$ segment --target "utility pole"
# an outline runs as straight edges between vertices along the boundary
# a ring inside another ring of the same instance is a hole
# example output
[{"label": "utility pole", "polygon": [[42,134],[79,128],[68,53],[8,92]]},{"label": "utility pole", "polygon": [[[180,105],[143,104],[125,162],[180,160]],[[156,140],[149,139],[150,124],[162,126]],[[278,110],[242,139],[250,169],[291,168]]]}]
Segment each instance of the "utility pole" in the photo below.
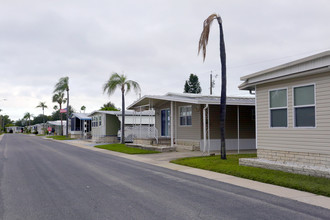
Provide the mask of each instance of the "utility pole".
[{"label": "utility pole", "polygon": [[[213,72],[211,69],[210,78],[210,95],[212,95],[212,90],[215,84],[215,81],[213,79]],[[214,78],[217,78],[218,75],[216,74]]]},{"label": "utility pole", "polygon": [[212,81],[212,72],[211,70],[210,79],[210,95],[212,95],[213,82]]}]

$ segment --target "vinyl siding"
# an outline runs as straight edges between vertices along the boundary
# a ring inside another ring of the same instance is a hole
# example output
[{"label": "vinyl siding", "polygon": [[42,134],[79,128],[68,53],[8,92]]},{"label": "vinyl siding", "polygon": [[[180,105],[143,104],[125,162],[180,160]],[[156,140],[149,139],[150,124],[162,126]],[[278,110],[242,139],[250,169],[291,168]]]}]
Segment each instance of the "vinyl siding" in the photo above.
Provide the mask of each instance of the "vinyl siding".
[{"label": "vinyl siding", "polygon": [[[186,139],[193,140],[200,140],[201,138],[201,132],[202,120],[200,112],[202,112],[202,108],[198,105],[183,103],[177,103],[176,106],[176,110],[177,114],[174,115],[176,115],[177,135],[177,139],[181,139],[188,140]],[[191,106],[192,108],[192,125],[190,126],[181,126],[180,123],[180,107],[182,106]]]},{"label": "vinyl siding", "polygon": [[[310,76],[281,81],[259,85],[256,87],[257,105],[257,111],[258,123],[257,127],[258,137],[258,149],[281,150],[287,151],[308,152],[330,154],[330,72]],[[315,120],[316,128],[298,128],[294,127],[293,89],[294,86],[313,84],[315,85]],[[277,89],[280,88],[287,88],[288,96],[288,128],[270,128],[269,96],[269,90]]]},{"label": "vinyl siding", "polygon": [[[174,123],[173,121],[174,128],[174,132],[175,138],[179,139],[200,140],[201,138],[201,125],[200,106],[198,105],[189,104],[185,103],[174,102]],[[180,126],[180,121],[179,108],[182,106],[192,106],[192,125],[190,126]],[[161,135],[161,110],[167,109],[171,109],[171,105],[170,102],[166,102],[161,105],[157,106],[155,109],[155,125],[158,130],[158,134],[160,138]],[[176,132],[177,129],[177,134]]]}]

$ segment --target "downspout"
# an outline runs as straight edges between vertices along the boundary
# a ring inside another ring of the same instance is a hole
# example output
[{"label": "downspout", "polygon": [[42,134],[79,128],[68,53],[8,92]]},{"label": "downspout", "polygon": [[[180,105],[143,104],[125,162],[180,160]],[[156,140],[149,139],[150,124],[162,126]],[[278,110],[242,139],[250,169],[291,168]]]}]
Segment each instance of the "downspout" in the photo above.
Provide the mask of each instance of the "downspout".
[{"label": "downspout", "polygon": [[240,118],[239,116],[240,112],[239,105],[237,105],[237,141],[238,147],[237,145],[238,149],[238,155],[240,152]]},{"label": "downspout", "polygon": [[170,130],[171,134],[171,147],[174,147],[174,122],[173,118],[174,120],[173,113],[174,109],[173,105],[173,101],[171,101],[171,113],[170,111],[171,117],[170,122],[170,126],[171,132]]},{"label": "downspout", "polygon": [[205,153],[206,149],[207,142],[206,129],[206,109],[208,109],[208,104],[206,104],[206,105],[203,109],[203,136],[204,142],[203,149],[203,153]]}]

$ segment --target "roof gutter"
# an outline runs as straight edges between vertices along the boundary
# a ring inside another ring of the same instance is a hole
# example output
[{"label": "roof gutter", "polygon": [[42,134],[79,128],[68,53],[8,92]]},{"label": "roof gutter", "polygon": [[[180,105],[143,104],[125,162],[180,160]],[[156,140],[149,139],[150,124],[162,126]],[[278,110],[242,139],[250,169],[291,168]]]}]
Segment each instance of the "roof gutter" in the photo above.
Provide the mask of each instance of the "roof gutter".
[{"label": "roof gutter", "polygon": [[256,86],[257,85],[266,83],[271,82],[282,80],[290,79],[300,76],[298,77],[309,75],[317,74],[321,73],[328,72],[330,71],[330,66],[326,66],[315,69],[309,70],[306,71],[293,73],[289,75],[284,76],[280,76],[278,77],[265,80],[263,80],[248,84],[248,80],[252,78],[245,79],[247,80],[239,86],[239,89],[242,90],[253,90],[252,88]]}]

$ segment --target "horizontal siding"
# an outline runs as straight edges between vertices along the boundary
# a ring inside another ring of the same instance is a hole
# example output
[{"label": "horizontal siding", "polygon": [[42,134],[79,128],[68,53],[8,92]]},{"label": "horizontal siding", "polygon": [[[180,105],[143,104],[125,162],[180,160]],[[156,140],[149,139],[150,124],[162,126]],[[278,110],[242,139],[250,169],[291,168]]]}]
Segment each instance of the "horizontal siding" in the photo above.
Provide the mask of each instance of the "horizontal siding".
[{"label": "horizontal siding", "polygon": [[199,140],[201,139],[201,133],[202,127],[201,129],[202,123],[201,114],[200,114],[203,110],[200,105],[191,105],[192,107],[192,125],[190,126],[181,126],[180,123],[180,107],[183,106],[189,106],[187,103],[176,103],[176,118],[177,134],[177,138],[180,139]]},{"label": "horizontal siding", "polygon": [[[261,148],[277,150],[289,150],[305,152],[316,152],[330,154],[330,72],[311,76],[269,83],[257,86],[256,96],[257,98],[257,118],[258,148]],[[306,84],[315,84],[316,98],[316,128],[295,128],[293,123],[294,121],[294,116],[293,99],[292,95],[293,91],[293,87],[303,85]],[[270,128],[269,107],[269,102],[268,98],[269,90],[277,89],[280,88],[288,88],[288,128]]]}]

